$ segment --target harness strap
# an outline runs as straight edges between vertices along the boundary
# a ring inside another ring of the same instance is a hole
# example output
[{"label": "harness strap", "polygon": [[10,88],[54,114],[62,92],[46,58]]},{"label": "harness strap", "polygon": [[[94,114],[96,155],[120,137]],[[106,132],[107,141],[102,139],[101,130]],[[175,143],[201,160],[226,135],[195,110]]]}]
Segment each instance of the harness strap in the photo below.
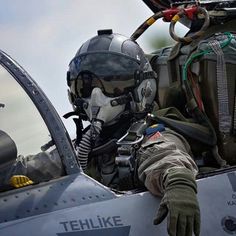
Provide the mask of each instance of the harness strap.
[{"label": "harness strap", "polygon": [[198,141],[207,145],[214,146],[216,145],[216,137],[213,128],[197,123],[190,119],[186,119],[175,107],[170,107],[168,108],[167,108],[156,111],[153,112],[154,118],[156,122],[160,122],[165,124],[172,129],[177,132],[185,136]]},{"label": "harness strap", "polygon": [[218,106],[219,127],[220,132],[229,134],[230,132],[231,126],[231,122],[232,118],[229,111],[229,106],[228,91],[227,80],[226,65],[224,57],[224,53],[220,45],[220,42],[216,40],[212,41],[208,43],[211,48],[213,51],[217,56],[217,65],[216,72],[217,86]]},{"label": "harness strap", "polygon": [[234,107],[233,110],[234,108],[233,115],[234,119],[233,120],[233,127],[232,128],[234,136],[236,133],[236,96],[234,91]]},{"label": "harness strap", "polygon": [[152,117],[148,115],[148,118],[144,120],[140,120],[133,123],[130,127],[126,134],[117,141],[118,148],[117,153],[118,154],[115,159],[116,164],[118,169],[119,182],[119,186],[122,186],[122,189],[130,189],[126,187],[131,185],[133,189],[139,186],[139,180],[137,174],[137,168],[136,152],[140,146],[142,141],[144,137],[145,131],[150,124],[151,120],[152,122]]}]

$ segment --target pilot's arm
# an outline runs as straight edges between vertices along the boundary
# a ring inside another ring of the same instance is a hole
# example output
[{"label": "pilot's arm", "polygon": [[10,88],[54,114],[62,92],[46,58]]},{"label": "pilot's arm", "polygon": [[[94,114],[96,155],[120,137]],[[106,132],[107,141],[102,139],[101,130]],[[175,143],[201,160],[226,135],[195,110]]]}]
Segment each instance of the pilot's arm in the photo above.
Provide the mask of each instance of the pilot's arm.
[{"label": "pilot's arm", "polygon": [[43,152],[43,151],[35,155],[22,156],[22,155],[18,156],[16,161],[12,168],[10,173],[7,179],[8,183],[13,176],[17,176],[17,177],[22,175],[27,177],[35,183],[38,183],[51,180],[52,179],[57,178],[63,175],[64,174],[64,170],[58,153],[56,149],[53,150],[49,152]]},{"label": "pilot's arm", "polygon": [[196,195],[197,191],[197,187],[195,179],[198,169],[190,154],[191,153],[190,148],[186,140],[180,135],[170,130],[166,130],[161,133],[157,132],[146,137],[138,153],[138,158],[139,164],[138,173],[140,179],[151,193],[158,196],[163,196],[154,224],[158,224],[162,222],[167,215],[167,229],[170,236],[192,236],[192,231],[196,235],[200,235],[200,211]]}]

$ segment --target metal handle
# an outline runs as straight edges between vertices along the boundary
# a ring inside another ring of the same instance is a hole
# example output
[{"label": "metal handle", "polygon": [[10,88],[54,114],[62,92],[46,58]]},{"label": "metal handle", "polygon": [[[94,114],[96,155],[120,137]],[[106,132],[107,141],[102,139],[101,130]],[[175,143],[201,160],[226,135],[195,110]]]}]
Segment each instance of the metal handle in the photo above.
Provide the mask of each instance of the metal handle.
[{"label": "metal handle", "polygon": [[[200,7],[196,7],[195,10],[196,11],[195,14],[198,13],[203,14],[205,19],[204,22],[204,23],[200,30],[196,32],[190,36],[182,37],[178,37],[175,33],[174,29],[175,25],[182,17],[187,16],[189,17],[189,14],[193,14],[193,12],[188,12],[188,9],[183,9],[178,12],[171,20],[169,31],[169,32],[171,36],[175,41],[185,43],[189,43],[198,38],[203,34],[208,27],[210,23],[210,18],[208,12],[205,8]],[[190,9],[193,10],[194,10],[194,8]]]},{"label": "metal handle", "polygon": [[142,141],[144,137],[144,135],[142,135],[135,140],[133,141],[129,141],[123,140],[130,134],[128,133],[127,133],[117,141],[117,145],[134,145]]}]

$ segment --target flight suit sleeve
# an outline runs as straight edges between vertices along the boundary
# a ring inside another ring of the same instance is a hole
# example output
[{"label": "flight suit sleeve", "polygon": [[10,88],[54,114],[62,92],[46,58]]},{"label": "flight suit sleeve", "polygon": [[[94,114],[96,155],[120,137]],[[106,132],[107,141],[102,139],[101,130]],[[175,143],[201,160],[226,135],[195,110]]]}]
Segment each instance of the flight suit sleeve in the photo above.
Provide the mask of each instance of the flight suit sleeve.
[{"label": "flight suit sleeve", "polygon": [[164,195],[164,187],[163,185],[164,179],[169,170],[173,168],[186,168],[192,171],[195,177],[198,171],[197,166],[191,156],[191,152],[190,147],[184,137],[171,130],[167,129],[161,133],[157,132],[150,136],[145,138],[140,148],[137,153],[138,169],[138,174],[139,178],[150,192],[155,195],[160,196]]},{"label": "flight suit sleeve", "polygon": [[57,178],[63,175],[64,175],[64,170],[58,153],[56,149],[55,149],[50,152],[41,152],[35,155],[29,155],[25,156],[19,155],[11,170],[6,178],[5,182],[8,183],[10,178],[15,175],[24,175],[31,179],[33,182],[37,183],[50,180],[54,178]]}]

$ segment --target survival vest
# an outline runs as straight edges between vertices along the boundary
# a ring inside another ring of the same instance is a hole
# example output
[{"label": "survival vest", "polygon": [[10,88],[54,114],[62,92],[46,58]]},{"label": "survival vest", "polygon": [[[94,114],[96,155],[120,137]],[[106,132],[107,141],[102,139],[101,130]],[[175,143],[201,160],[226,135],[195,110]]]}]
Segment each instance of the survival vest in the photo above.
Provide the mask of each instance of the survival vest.
[{"label": "survival vest", "polygon": [[159,103],[162,109],[157,113],[162,121],[166,123],[175,130],[192,139],[204,144],[210,148],[215,146],[219,148],[219,152],[222,158],[232,165],[236,163],[236,145],[235,141],[236,121],[236,103],[235,90],[236,86],[235,82],[236,76],[236,20],[232,20],[222,25],[215,25],[209,28],[201,37],[186,45],[178,43],[173,47],[164,48],[154,52],[150,61],[153,68],[157,73],[159,78]]}]

